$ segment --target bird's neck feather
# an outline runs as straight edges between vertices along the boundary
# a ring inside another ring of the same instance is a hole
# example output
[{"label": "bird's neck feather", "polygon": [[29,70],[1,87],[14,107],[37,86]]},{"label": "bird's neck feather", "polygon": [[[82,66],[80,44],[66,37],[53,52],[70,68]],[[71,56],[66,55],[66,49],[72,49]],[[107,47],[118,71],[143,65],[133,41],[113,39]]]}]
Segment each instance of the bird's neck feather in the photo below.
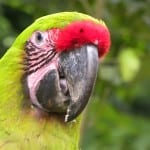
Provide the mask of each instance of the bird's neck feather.
[{"label": "bird's neck feather", "polygon": [[76,122],[68,123],[64,123],[52,116],[51,118],[46,116],[45,114],[38,114],[37,110],[29,106],[25,107],[23,106],[24,100],[21,81],[23,73],[21,69],[22,65],[20,61],[21,57],[17,57],[16,58],[17,54],[11,53],[11,49],[4,57],[0,62],[0,147],[8,149],[14,147],[14,148],[18,147],[21,149],[50,149],[55,150],[60,149],[66,149],[66,147],[69,149],[78,149],[79,136],[80,132],[80,118]]}]

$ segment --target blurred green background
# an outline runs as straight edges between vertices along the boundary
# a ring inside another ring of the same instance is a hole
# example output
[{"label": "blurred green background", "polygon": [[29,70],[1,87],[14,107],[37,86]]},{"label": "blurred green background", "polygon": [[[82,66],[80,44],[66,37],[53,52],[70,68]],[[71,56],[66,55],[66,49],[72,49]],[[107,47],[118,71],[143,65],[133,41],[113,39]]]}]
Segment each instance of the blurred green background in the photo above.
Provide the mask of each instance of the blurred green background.
[{"label": "blurred green background", "polygon": [[104,20],[108,26],[111,32],[112,44],[110,53],[100,65],[98,76],[94,92],[86,112],[82,129],[81,150],[150,150],[150,8],[150,0],[104,0],[38,0],[40,1],[32,0],[0,0],[0,57],[2,57],[6,50],[12,43],[18,34],[29,25],[38,17],[48,14],[63,11],[77,11],[85,13]]}]

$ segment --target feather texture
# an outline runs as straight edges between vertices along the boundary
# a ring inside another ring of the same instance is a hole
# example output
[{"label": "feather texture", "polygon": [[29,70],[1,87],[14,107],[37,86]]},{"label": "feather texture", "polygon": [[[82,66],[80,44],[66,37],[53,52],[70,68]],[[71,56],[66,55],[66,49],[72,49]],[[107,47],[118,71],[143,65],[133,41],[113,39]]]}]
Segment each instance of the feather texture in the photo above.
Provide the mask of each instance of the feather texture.
[{"label": "feather texture", "polygon": [[[53,116],[48,118],[38,114],[34,108],[31,108],[30,102],[24,98],[23,91],[22,83],[22,79],[24,74],[24,66],[23,61],[25,53],[24,48],[26,42],[32,34],[33,32],[38,30],[43,31],[50,29],[63,28],[73,22],[78,21],[90,20],[105,27],[106,30],[106,26],[103,21],[95,19],[87,15],[75,12],[62,12],[64,13],[59,13],[42,17],[38,19],[31,25],[27,28],[18,36],[13,44],[10,48],[0,61],[0,149],[7,150],[11,149],[22,150],[43,149],[60,150],[77,150],[79,141],[80,129],[81,122],[79,117],[76,122],[64,123],[55,117]],[[85,36],[90,33],[86,32]],[[59,49],[62,46],[58,45]],[[110,44],[109,42],[107,46]],[[83,44],[83,42],[80,43]]]}]

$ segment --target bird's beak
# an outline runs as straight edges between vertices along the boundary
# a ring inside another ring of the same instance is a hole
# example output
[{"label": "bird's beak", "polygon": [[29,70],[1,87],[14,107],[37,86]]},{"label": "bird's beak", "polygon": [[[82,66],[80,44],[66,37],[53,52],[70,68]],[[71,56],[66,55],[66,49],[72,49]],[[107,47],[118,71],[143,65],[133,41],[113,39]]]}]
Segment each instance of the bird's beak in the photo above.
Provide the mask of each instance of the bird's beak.
[{"label": "bird's beak", "polygon": [[75,50],[69,50],[71,51],[61,53],[60,58],[60,65],[65,78],[68,89],[69,94],[70,98],[65,117],[65,121],[67,122],[71,121],[77,117],[83,110],[88,102],[93,89],[97,74],[98,68],[98,51],[96,46],[91,45],[87,45],[80,48],[78,48]]},{"label": "bird's beak", "polygon": [[98,51],[96,47],[96,46],[91,45],[87,45],[80,48],[76,48],[75,50],[72,50],[60,53],[58,61],[58,67],[50,69],[49,71],[40,82],[40,83],[37,89],[36,97],[38,101],[38,105],[37,106],[49,112],[55,112],[64,114],[65,112],[65,122],[68,122],[73,120],[74,119],[82,112],[86,105],[89,99],[93,89],[98,69]]}]

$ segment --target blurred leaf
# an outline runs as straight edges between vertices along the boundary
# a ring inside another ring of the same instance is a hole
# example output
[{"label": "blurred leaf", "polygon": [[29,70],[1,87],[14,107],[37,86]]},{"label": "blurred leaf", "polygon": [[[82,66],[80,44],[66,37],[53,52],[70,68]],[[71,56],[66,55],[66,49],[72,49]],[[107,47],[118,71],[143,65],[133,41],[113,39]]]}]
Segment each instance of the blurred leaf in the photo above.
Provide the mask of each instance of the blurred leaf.
[{"label": "blurred leaf", "polygon": [[108,64],[104,64],[100,65],[100,70],[99,74],[101,79],[111,82],[111,83],[116,85],[120,84],[121,81],[120,78],[118,67],[116,64],[110,64],[112,65]]},{"label": "blurred leaf", "polygon": [[140,61],[136,53],[135,49],[129,48],[125,49],[122,49],[124,50],[120,51],[118,58],[119,63],[120,65],[120,69],[122,77],[125,82],[128,82],[134,79],[138,72],[140,68]]}]

